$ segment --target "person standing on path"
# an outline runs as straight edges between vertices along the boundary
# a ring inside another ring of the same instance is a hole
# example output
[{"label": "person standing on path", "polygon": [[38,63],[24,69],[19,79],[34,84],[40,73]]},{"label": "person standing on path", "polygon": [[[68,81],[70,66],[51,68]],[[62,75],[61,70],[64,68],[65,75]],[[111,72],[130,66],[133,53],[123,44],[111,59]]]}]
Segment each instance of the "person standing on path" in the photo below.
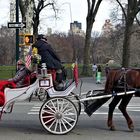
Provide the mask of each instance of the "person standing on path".
[{"label": "person standing on path", "polygon": [[93,78],[94,80],[96,77],[97,65],[94,63],[92,66],[92,70],[93,74],[92,72]]},{"label": "person standing on path", "polygon": [[100,65],[98,65],[97,70],[96,78],[96,82],[97,84],[101,84],[101,74],[102,70]]},{"label": "person standing on path", "polygon": [[106,77],[106,79],[110,70],[110,68],[108,64],[108,62],[105,67],[105,71]]}]

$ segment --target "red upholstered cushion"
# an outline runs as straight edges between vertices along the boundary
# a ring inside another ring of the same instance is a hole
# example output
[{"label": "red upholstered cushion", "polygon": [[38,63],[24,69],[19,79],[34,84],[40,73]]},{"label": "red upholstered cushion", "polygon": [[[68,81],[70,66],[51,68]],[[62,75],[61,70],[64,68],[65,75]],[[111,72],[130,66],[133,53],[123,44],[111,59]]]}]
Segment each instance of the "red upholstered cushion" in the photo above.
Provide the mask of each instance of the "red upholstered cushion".
[{"label": "red upholstered cushion", "polygon": [[30,75],[27,75],[24,80],[24,85],[28,86],[29,84],[30,86]]},{"label": "red upholstered cushion", "polygon": [[0,91],[3,91],[4,93],[4,89],[7,87],[11,88],[15,88],[16,86],[17,85],[13,82],[10,82],[6,80],[2,80],[4,81],[0,81]]},{"label": "red upholstered cushion", "polygon": [[7,87],[11,88],[15,88],[16,86],[17,85],[13,82],[10,82],[6,80],[4,81],[0,81],[0,106],[3,106],[5,102],[5,101],[4,89]]},{"label": "red upholstered cushion", "polygon": [[0,106],[3,106],[5,102],[5,99],[4,92],[0,91]]}]

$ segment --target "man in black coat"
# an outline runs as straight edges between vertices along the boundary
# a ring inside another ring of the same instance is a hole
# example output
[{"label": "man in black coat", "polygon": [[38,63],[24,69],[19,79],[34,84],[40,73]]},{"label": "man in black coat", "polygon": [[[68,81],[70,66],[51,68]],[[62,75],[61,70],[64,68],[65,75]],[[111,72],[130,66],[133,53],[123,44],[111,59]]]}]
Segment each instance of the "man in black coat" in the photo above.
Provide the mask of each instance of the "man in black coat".
[{"label": "man in black coat", "polygon": [[62,83],[62,81],[66,80],[66,72],[63,66],[62,65],[60,60],[54,51],[51,46],[47,41],[47,40],[44,35],[40,34],[42,35],[38,35],[38,37],[36,43],[35,42],[34,47],[36,47],[38,51],[38,53],[41,57],[41,63],[46,63],[47,68],[49,73],[53,74],[52,75],[53,81],[55,86],[56,85],[60,85],[58,84]]},{"label": "man in black coat", "polygon": [[37,42],[36,40],[35,46],[38,50],[38,53],[41,57],[41,63],[46,63],[47,69],[53,69],[58,70],[62,68],[61,62],[60,60],[52,48],[50,44],[48,44],[47,40],[44,35],[40,34],[42,35],[38,35]]}]

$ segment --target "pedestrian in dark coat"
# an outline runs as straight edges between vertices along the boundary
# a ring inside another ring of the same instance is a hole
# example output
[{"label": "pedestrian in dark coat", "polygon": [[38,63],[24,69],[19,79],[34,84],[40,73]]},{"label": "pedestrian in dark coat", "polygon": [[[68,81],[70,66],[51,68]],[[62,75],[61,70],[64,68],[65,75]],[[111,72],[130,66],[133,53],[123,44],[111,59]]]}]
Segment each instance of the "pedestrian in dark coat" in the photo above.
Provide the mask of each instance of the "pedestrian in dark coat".
[{"label": "pedestrian in dark coat", "polygon": [[37,48],[38,52],[38,53],[41,57],[41,63],[46,63],[47,68],[48,72],[48,73],[52,74],[53,81],[55,86],[56,87],[66,79],[66,75],[65,77],[63,76],[64,74],[65,69],[64,68],[61,63],[60,59],[59,58],[56,54],[52,47],[51,46],[47,41],[46,37],[43,35],[39,35],[35,44],[33,45]]}]

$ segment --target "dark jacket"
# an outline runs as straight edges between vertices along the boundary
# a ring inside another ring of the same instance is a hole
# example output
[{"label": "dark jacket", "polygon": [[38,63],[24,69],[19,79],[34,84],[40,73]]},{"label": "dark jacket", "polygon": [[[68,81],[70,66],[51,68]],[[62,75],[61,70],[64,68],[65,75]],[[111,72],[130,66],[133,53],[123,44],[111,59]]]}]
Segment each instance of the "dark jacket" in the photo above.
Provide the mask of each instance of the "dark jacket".
[{"label": "dark jacket", "polygon": [[56,69],[61,69],[62,67],[60,59],[59,59],[52,48],[50,44],[47,43],[47,41],[41,39],[37,41],[34,46],[38,49],[38,53],[41,57],[41,63],[46,63],[48,69],[54,69],[58,70]]},{"label": "dark jacket", "polygon": [[100,64],[97,68],[97,72],[102,72],[102,71]]}]

